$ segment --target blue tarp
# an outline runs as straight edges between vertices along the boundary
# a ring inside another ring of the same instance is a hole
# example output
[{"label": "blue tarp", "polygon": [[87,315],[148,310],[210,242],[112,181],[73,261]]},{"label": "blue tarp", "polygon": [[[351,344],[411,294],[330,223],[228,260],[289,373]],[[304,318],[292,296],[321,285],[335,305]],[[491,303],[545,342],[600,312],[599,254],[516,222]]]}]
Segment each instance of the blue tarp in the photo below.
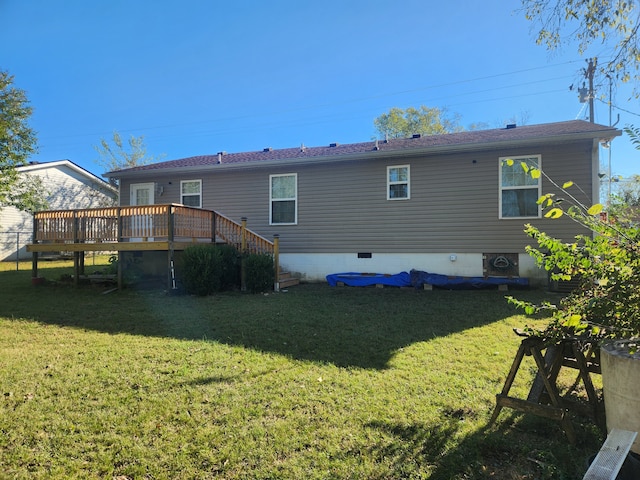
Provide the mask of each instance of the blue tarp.
[{"label": "blue tarp", "polygon": [[396,274],[362,273],[350,272],[327,275],[326,279],[330,286],[336,286],[338,282],[351,286],[360,286],[383,285],[402,287],[412,286],[416,288],[422,288],[426,284],[441,288],[452,289],[476,289],[494,287],[499,285],[528,286],[528,278],[512,277],[472,277],[450,276],[414,270],[409,273],[403,272]]},{"label": "blue tarp", "polygon": [[349,286],[369,286],[379,284],[393,286],[402,287],[411,285],[410,276],[407,272],[403,272],[394,275],[386,274],[367,273],[347,272],[327,275],[326,279],[330,286],[336,286],[339,281]]},{"label": "blue tarp", "polygon": [[411,285],[417,288],[422,288],[424,284],[429,284],[435,287],[439,287],[451,289],[468,289],[472,288],[477,289],[501,285],[528,286],[528,279],[517,277],[472,277],[450,276],[443,275],[414,270],[411,270]]}]

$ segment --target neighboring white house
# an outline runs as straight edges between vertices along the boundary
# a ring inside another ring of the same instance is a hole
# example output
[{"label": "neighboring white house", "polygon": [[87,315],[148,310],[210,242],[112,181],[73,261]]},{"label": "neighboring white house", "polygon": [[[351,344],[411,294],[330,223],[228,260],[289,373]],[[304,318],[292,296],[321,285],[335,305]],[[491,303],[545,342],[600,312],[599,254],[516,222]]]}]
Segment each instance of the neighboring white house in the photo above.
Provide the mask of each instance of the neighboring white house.
[{"label": "neighboring white house", "polygon": [[[43,189],[42,194],[48,202],[48,210],[68,210],[86,208],[93,208],[117,204],[117,190],[100,178],[68,160],[39,163],[34,163],[16,168],[22,174],[41,178]],[[31,242],[32,230],[32,215],[12,207],[0,208],[0,261],[16,260],[16,256],[21,259],[29,258],[25,245]]]}]

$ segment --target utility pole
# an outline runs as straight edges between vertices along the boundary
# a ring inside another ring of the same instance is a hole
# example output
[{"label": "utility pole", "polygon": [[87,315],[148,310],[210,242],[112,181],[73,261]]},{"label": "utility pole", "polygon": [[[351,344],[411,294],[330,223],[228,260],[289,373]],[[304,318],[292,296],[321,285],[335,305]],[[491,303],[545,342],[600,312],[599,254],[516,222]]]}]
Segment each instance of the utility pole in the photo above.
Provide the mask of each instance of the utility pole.
[{"label": "utility pole", "polygon": [[[578,88],[580,103],[584,103],[589,102],[589,120],[591,123],[595,123],[594,106],[594,99],[595,95],[593,81],[597,62],[597,58],[588,59],[588,67],[582,71],[589,84],[588,89],[583,82],[582,88]],[[570,87],[571,90],[574,87]]]},{"label": "utility pole", "polygon": [[[607,214],[609,210],[611,200],[612,178],[612,171],[611,167],[612,161],[612,149],[611,140],[609,140],[608,145],[608,184],[606,204]],[[608,101],[609,105],[609,126],[612,127],[612,80],[611,76],[607,73],[607,77],[609,81],[609,97]]]},{"label": "utility pole", "polygon": [[593,82],[597,59],[593,58],[588,61],[588,67],[585,74],[589,82],[588,99],[589,97],[589,118],[591,123],[595,123],[594,112],[594,89]]}]

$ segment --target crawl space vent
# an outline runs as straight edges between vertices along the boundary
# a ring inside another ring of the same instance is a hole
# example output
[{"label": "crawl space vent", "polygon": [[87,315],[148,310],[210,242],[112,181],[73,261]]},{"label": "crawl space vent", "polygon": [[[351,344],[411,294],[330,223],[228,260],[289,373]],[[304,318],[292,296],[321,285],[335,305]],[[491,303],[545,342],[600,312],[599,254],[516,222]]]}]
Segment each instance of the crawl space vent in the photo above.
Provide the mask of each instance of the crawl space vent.
[{"label": "crawl space vent", "polygon": [[483,253],[483,275],[487,277],[519,277],[518,253]]}]

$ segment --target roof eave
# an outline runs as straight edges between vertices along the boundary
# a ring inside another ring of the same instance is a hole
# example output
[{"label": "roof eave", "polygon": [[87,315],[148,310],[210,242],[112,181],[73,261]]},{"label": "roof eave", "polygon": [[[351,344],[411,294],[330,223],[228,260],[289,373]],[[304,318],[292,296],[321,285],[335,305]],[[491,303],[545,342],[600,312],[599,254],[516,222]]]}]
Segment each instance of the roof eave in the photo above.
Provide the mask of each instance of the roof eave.
[{"label": "roof eave", "polygon": [[424,155],[446,154],[502,148],[516,148],[542,144],[546,145],[574,141],[596,139],[602,142],[609,141],[623,133],[615,128],[607,128],[606,130],[575,133],[520,139],[496,140],[463,144],[442,145],[398,150],[373,150],[352,154],[348,154],[311,157],[301,157],[241,163],[222,163],[206,165],[190,166],[179,166],[166,168],[108,172],[103,175],[108,178],[132,178],[153,175],[163,175],[177,173],[198,173],[204,170],[229,170],[290,165],[328,163],[347,161],[369,160],[374,157],[403,158]]},{"label": "roof eave", "polygon": [[65,159],[55,161],[29,164],[16,167],[19,172],[27,172],[63,166],[67,167],[83,176],[89,180],[98,183],[101,187],[111,191],[112,193],[116,194],[118,193],[117,189],[101,178],[69,160]]}]

